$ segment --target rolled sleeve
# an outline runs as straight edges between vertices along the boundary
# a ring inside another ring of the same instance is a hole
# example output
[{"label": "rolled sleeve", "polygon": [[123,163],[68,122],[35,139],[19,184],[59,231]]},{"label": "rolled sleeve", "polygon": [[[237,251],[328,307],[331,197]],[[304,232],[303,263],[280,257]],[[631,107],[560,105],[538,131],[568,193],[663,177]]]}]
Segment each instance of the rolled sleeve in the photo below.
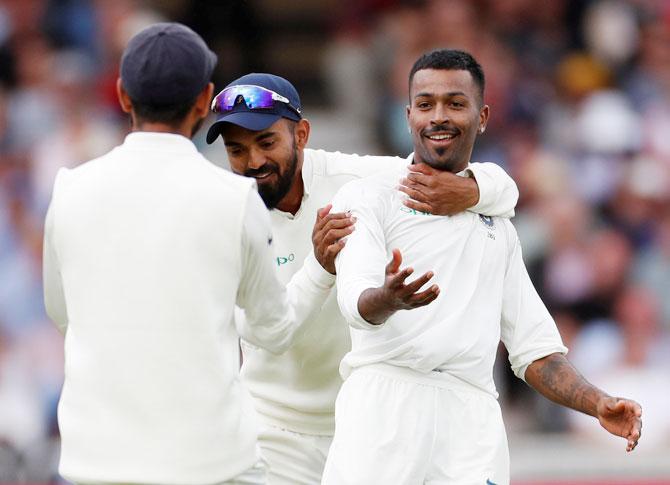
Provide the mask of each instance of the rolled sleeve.
[{"label": "rolled sleeve", "polygon": [[518,187],[514,181],[501,167],[496,164],[487,162],[488,163],[472,163],[468,166],[467,171],[477,182],[479,189],[480,197],[478,203],[468,210],[488,216],[496,216],[510,218],[514,216],[515,212],[515,208],[518,201],[519,195]]}]

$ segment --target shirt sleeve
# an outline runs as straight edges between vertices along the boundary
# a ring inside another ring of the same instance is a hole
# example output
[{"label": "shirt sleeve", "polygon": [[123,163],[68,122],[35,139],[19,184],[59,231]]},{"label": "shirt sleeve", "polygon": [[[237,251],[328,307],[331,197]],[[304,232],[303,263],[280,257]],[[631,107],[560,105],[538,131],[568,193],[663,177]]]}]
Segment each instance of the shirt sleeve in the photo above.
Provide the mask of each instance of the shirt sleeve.
[{"label": "shirt sleeve", "polygon": [[559,333],[554,321],[534,288],[522,259],[522,253],[519,240],[511,224],[507,221],[506,228],[509,243],[511,247],[504,282],[501,327],[501,338],[508,351],[510,364],[516,376],[525,380],[525,373],[529,365],[534,361],[556,352],[565,354],[568,350],[563,344]]},{"label": "shirt sleeve", "polygon": [[312,254],[306,260],[301,270],[295,274],[286,287],[278,280],[272,248],[272,236],[269,215],[256,191],[251,191],[247,203],[242,238],[242,275],[237,296],[237,305],[244,310],[244,317],[238,311],[236,315],[236,328],[244,340],[273,352],[280,353],[285,351],[291,344],[294,334],[312,314],[319,311],[326,299],[334,283],[334,277],[324,270]]},{"label": "shirt sleeve", "polygon": [[515,209],[519,196],[519,192],[516,184],[512,178],[497,164],[486,162],[488,163],[471,163],[468,167],[467,171],[476,179],[479,189],[480,195],[479,201],[476,205],[469,209],[472,212],[479,213],[488,216],[498,216],[508,218],[514,217]]},{"label": "shirt sleeve", "polygon": [[336,258],[336,279],[338,303],[341,311],[347,322],[354,328],[368,330],[380,328],[382,325],[372,325],[359,314],[358,303],[361,293],[367,289],[383,285],[387,255],[383,230],[379,213],[369,204],[364,199],[361,185],[355,182],[344,187],[335,197],[333,201],[333,212],[339,212],[350,211],[357,219],[355,223],[355,230],[348,237],[345,245]]},{"label": "shirt sleeve", "polygon": [[66,333],[68,322],[67,308],[63,288],[61,273],[58,259],[54,243],[54,220],[55,216],[54,197],[52,197],[52,201],[48,209],[45,223],[43,247],[43,276],[44,298],[45,308],[47,313],[62,334]]}]

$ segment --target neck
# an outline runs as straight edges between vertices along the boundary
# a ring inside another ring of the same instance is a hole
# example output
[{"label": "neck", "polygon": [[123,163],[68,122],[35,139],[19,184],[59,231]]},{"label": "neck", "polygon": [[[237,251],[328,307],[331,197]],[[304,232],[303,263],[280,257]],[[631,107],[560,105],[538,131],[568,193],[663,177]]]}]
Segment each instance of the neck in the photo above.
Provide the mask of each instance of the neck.
[{"label": "neck", "polygon": [[437,170],[446,171],[456,174],[464,170],[468,167],[468,160],[461,162],[455,163],[435,164],[431,162],[421,159],[415,150],[412,164],[424,163]]},{"label": "neck", "polygon": [[172,126],[161,123],[151,122],[142,122],[140,123],[133,123],[131,130],[133,132],[153,132],[177,134],[182,135],[190,139],[193,136],[190,128],[184,125],[178,126]]},{"label": "neck", "polygon": [[302,177],[302,167],[298,167],[292,184],[289,190],[277,205],[276,208],[284,212],[287,212],[295,215],[300,208],[304,194],[304,183]]}]

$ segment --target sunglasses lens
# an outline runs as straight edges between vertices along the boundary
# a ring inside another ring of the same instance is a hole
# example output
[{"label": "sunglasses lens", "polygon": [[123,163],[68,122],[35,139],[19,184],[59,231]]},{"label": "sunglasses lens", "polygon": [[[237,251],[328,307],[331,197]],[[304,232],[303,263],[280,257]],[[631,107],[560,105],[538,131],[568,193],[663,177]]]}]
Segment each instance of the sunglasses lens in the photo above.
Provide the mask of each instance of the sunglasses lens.
[{"label": "sunglasses lens", "polygon": [[272,98],[272,92],[257,86],[233,86],[222,91],[216,98],[214,104],[215,111],[220,112],[231,111],[239,101],[240,97],[249,109],[255,109],[272,108],[274,105],[274,101]]}]

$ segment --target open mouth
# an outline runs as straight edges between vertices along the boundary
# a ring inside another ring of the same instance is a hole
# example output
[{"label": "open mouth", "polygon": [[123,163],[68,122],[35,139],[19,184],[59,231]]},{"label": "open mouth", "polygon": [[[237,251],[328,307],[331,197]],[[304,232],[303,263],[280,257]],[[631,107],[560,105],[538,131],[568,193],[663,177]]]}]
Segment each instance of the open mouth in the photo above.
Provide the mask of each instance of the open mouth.
[{"label": "open mouth", "polygon": [[457,136],[458,136],[458,133],[436,132],[438,133],[430,133],[423,135],[431,141],[435,143],[442,144],[447,144]]},{"label": "open mouth", "polygon": [[267,170],[257,173],[247,174],[247,176],[254,178],[259,181],[262,180],[266,179],[275,174],[275,171],[271,170]]}]

